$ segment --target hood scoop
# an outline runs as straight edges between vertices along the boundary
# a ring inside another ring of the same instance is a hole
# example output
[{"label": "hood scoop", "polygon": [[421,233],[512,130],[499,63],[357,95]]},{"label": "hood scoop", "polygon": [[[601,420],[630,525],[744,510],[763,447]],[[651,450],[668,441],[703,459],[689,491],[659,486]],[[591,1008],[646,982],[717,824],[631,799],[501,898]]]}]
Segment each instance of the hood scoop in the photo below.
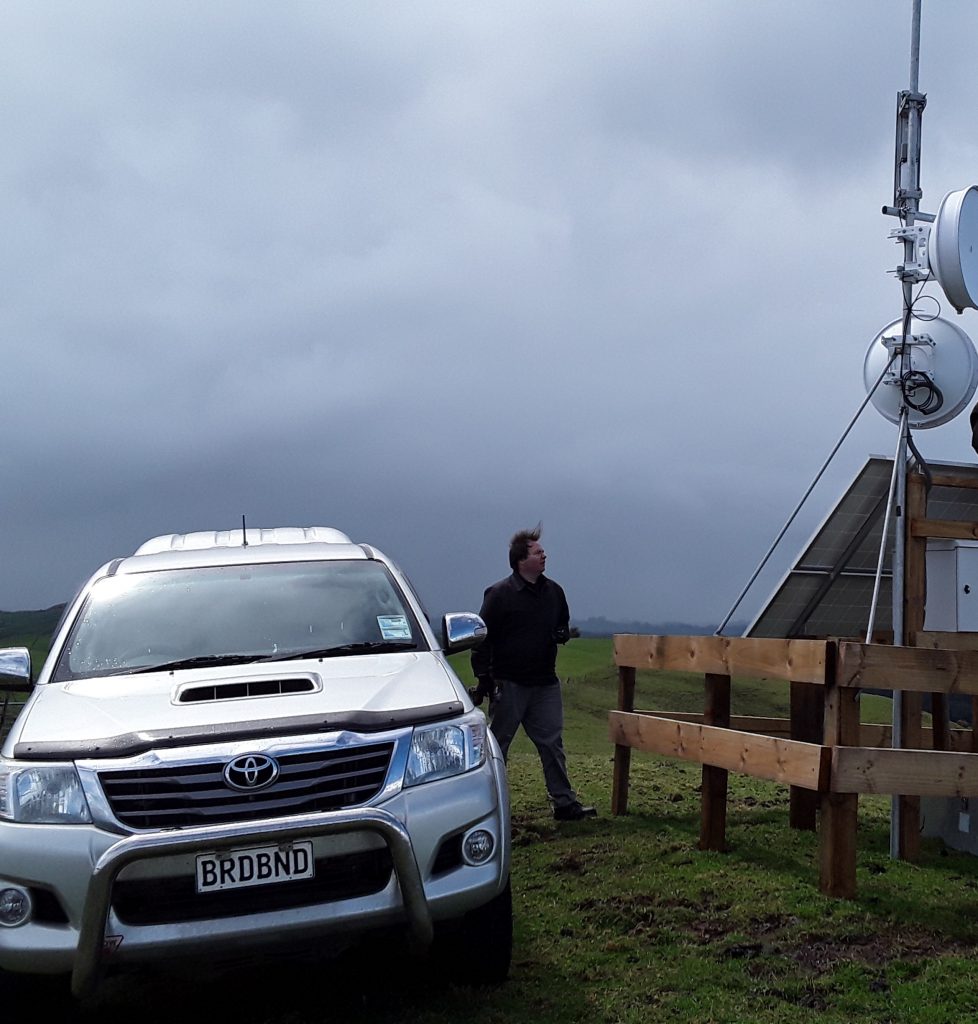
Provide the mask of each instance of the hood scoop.
[{"label": "hood scoop", "polygon": [[174,701],[179,704],[224,701],[263,697],[313,693],[320,689],[320,685],[311,677],[294,677],[283,679],[236,680],[227,682],[204,684],[192,684],[179,688]]}]

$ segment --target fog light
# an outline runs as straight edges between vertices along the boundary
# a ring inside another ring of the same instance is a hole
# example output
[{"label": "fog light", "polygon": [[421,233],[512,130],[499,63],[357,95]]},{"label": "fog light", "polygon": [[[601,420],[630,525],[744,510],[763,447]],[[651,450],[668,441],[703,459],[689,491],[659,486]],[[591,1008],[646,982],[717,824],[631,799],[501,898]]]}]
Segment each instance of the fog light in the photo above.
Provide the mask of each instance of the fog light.
[{"label": "fog light", "polygon": [[463,851],[466,859],[472,864],[481,864],[490,858],[494,849],[494,839],[491,833],[482,829],[471,832],[464,840]]},{"label": "fog light", "polygon": [[24,923],[30,918],[32,911],[32,902],[29,892],[25,889],[8,887],[0,890],[0,926],[15,927]]}]

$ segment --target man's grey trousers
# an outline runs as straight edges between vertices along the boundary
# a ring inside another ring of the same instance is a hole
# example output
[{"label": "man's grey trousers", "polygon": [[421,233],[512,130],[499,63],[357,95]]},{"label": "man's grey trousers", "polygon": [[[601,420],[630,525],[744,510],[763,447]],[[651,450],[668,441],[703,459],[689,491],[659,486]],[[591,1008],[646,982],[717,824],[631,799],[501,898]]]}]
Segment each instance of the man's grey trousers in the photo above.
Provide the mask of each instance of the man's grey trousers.
[{"label": "man's grey trousers", "polygon": [[565,753],[562,742],[563,714],[560,683],[530,686],[507,680],[495,680],[502,692],[491,708],[491,728],[505,758],[511,743],[520,725],[537,748],[542,764],[546,787],[554,808],[565,807],[579,802],[568,778]]}]

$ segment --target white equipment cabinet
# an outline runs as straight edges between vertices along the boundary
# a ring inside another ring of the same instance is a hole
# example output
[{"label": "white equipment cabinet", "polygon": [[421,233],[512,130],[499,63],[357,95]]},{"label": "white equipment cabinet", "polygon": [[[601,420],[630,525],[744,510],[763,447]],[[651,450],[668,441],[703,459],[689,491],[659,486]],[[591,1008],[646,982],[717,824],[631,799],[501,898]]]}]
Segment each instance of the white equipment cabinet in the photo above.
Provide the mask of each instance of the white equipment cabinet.
[{"label": "white equipment cabinet", "polygon": [[927,550],[927,589],[925,629],[933,631],[978,632],[978,541],[956,541],[930,540]]},{"label": "white equipment cabinet", "polygon": [[[927,630],[957,632],[978,632],[978,541],[932,540],[927,547],[927,590],[925,624]],[[921,827],[924,835],[941,837],[949,847],[978,855],[978,802],[973,798],[924,797],[921,801]]]}]

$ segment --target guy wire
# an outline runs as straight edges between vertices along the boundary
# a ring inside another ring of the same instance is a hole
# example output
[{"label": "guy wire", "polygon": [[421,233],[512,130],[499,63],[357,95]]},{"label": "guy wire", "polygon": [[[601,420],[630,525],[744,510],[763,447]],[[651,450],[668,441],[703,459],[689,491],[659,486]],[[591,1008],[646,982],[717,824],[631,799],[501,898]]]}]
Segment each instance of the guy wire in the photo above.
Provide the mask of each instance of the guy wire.
[{"label": "guy wire", "polygon": [[847,437],[897,357],[898,353],[894,352],[873,386],[869,391],[797,505],[740,593],[726,616],[716,630],[714,635],[720,636],[748,592],[767,563]]}]

